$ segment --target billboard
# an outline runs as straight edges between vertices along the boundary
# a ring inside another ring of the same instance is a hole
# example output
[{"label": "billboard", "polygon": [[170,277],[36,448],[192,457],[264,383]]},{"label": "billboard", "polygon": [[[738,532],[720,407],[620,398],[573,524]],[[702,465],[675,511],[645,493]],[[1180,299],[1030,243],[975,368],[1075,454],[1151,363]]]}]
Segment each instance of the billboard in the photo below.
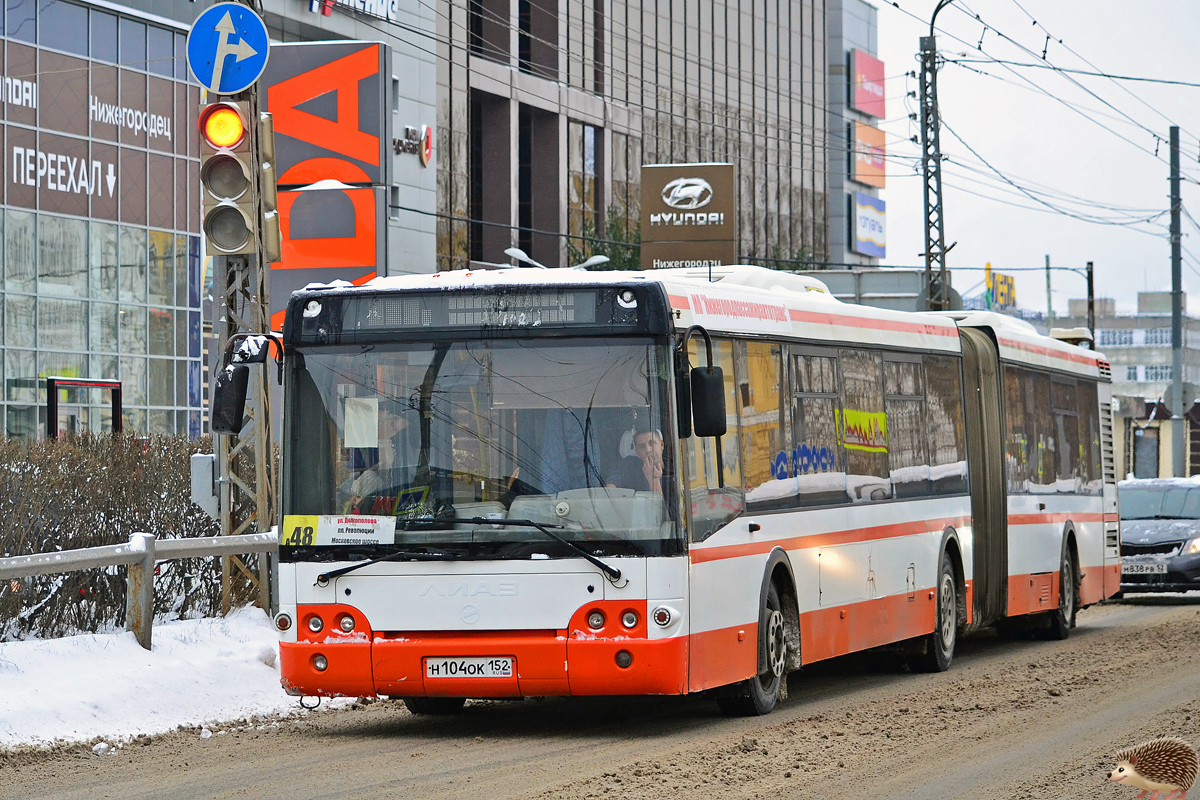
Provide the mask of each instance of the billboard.
[{"label": "billboard", "polygon": [[986,281],[986,304],[988,309],[1011,309],[1016,307],[1015,278],[1009,275],[993,272],[989,261],[986,265],[985,277]]},{"label": "billboard", "polygon": [[378,42],[347,41],[272,45],[272,55],[262,81],[264,109],[273,113],[282,239],[281,261],[271,265],[270,304],[272,330],[280,330],[290,292],[312,282],[343,280],[359,285],[386,271],[387,245],[386,189],[391,177],[392,142],[388,95],[391,73],[389,48]]},{"label": "billboard", "polygon": [[850,162],[851,166],[850,178],[855,181],[879,188],[886,188],[886,154],[885,133],[877,128],[857,121],[852,123],[850,139],[853,143]]},{"label": "billboard", "polygon": [[737,201],[733,165],[725,163],[643,165],[641,175],[641,264],[643,269],[678,267],[705,267],[736,263],[737,227]]},{"label": "billboard", "polygon": [[856,192],[852,197],[852,207],[851,212],[853,232],[853,250],[862,255],[881,258],[886,257],[886,202],[863,192]]},{"label": "billboard", "polygon": [[862,113],[881,119],[885,117],[884,62],[858,49],[852,49],[850,55],[850,74],[852,78],[850,102],[852,108]]}]

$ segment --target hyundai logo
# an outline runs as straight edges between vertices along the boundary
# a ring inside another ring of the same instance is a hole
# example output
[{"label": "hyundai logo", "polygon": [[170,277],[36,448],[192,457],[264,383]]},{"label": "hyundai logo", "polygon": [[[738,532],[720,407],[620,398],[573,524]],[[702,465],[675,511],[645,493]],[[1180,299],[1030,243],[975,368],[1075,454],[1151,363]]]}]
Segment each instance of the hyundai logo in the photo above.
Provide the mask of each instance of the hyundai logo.
[{"label": "hyundai logo", "polygon": [[662,201],[673,209],[692,210],[704,207],[712,201],[713,191],[711,184],[702,178],[678,178],[665,184],[662,191]]}]

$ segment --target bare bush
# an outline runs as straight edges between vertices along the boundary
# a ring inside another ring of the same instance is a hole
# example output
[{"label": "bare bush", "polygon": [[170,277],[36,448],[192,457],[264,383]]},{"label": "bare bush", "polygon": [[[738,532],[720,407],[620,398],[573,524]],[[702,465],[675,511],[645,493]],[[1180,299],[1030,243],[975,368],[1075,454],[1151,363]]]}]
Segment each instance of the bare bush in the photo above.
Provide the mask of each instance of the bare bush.
[{"label": "bare bush", "polygon": [[[190,455],[212,450],[210,438],[155,437],[148,440],[104,434],[34,442],[0,440],[0,556],[6,557],[123,543],[135,532],[154,533],[159,539],[218,535],[220,525],[190,501]],[[125,567],[116,567],[38,577],[0,583],[0,640],[55,636],[120,629],[125,623]],[[159,619],[211,616],[220,612],[221,574],[219,558],[168,561],[160,564],[155,577],[155,617]],[[234,602],[250,602],[255,594],[247,579],[235,572],[232,584]]]}]

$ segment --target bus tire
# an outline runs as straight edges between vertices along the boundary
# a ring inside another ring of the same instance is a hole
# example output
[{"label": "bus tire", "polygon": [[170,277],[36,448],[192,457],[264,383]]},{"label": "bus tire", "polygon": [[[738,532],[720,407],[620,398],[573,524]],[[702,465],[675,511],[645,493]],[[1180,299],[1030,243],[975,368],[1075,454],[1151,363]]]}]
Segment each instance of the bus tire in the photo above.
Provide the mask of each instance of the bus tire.
[{"label": "bus tire", "polygon": [[1075,618],[1078,605],[1078,579],[1076,573],[1072,549],[1064,543],[1062,560],[1060,568],[1059,608],[1050,613],[1050,622],[1047,634],[1050,640],[1064,640],[1069,637],[1071,628],[1075,626]]},{"label": "bus tire", "polygon": [[734,687],[731,693],[717,698],[719,708],[726,716],[759,716],[771,713],[776,707],[786,679],[787,649],[787,639],[783,608],[776,586],[772,582],[767,589],[760,617],[759,636],[766,655],[766,672],[746,680]]},{"label": "bus tire", "polygon": [[934,631],[925,637],[925,653],[910,660],[910,667],[915,671],[934,673],[947,671],[953,659],[956,642],[958,625],[957,614],[957,592],[956,575],[953,560],[949,550],[944,550],[942,557],[936,592],[936,615]]},{"label": "bus tire", "polygon": [[404,697],[403,701],[410,712],[415,715],[453,715],[461,712],[465,703],[465,698],[441,697]]}]

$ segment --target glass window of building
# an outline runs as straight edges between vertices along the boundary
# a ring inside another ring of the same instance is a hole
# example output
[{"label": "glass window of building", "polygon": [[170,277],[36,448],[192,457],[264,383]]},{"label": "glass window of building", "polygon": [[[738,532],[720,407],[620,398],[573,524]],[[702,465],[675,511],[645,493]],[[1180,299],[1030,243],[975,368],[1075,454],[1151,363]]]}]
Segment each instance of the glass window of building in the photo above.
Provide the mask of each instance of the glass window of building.
[{"label": "glass window of building", "polygon": [[[568,227],[570,235],[578,237],[595,237],[599,230],[599,187],[597,177],[597,129],[593,126],[571,121],[568,125]],[[571,245],[577,247],[581,243],[572,240]]]},{"label": "glass window of building", "polygon": [[114,353],[118,351],[118,335],[119,321],[118,306],[114,303],[104,303],[92,302],[90,306],[89,346],[92,351]]},{"label": "glass window of building", "polygon": [[39,347],[44,350],[62,350],[85,351],[87,342],[87,312],[85,302],[49,297],[42,297],[37,300],[38,315]]},{"label": "glass window of building", "polygon": [[174,283],[176,270],[174,248],[175,235],[165,232],[151,230],[148,236],[148,259],[149,287],[148,292],[149,302],[153,304],[172,305],[175,301]]},{"label": "glass window of building", "polygon": [[35,326],[35,297],[26,295],[18,295],[9,293],[5,299],[5,345],[11,347],[36,347]]},{"label": "glass window of building", "polygon": [[88,227],[84,220],[42,215],[38,227],[39,250],[38,265],[38,293],[63,296],[88,297],[88,261],[87,257]]},{"label": "glass window of building", "polygon": [[155,26],[149,26],[147,33],[147,68],[149,72],[167,77],[171,77],[174,73],[174,34],[169,30]]},{"label": "glass window of building", "polygon": [[89,48],[88,9],[82,6],[57,0],[42,0],[40,11],[40,28],[39,41],[40,45],[87,57]]},{"label": "glass window of building", "polygon": [[118,26],[116,16],[93,8],[90,13],[91,19],[91,54],[92,58],[112,63],[118,62]]},{"label": "glass window of building", "polygon": [[35,215],[29,211],[8,210],[5,214],[5,287],[7,291],[26,292],[32,293],[35,289],[36,261],[35,236],[36,224]]},{"label": "glass window of building", "polygon": [[6,7],[6,34],[11,38],[30,43],[36,42],[36,0],[7,0]]},{"label": "glass window of building", "polygon": [[147,241],[148,235],[146,229],[122,226],[120,230],[120,277],[120,297],[121,301],[145,302],[147,297],[146,291],[147,269]]},{"label": "glass window of building", "polygon": [[122,17],[120,21],[120,38],[119,42],[120,62],[123,66],[139,69],[145,69],[147,56],[146,51],[146,27],[145,23]]},{"label": "glass window of building", "polygon": [[118,274],[119,270],[118,247],[118,229],[116,225],[97,222],[92,222],[90,226],[90,240],[89,255],[91,296],[97,299],[116,300],[118,296]]}]

